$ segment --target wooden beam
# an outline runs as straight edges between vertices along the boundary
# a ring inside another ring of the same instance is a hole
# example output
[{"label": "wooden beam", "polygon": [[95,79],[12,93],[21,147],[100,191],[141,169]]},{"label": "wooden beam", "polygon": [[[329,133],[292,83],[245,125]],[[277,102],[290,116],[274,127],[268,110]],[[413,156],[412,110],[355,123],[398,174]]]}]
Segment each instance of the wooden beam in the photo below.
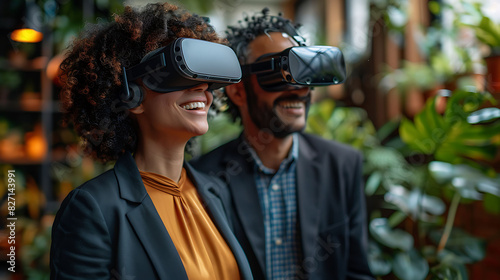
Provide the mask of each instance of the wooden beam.
[{"label": "wooden beam", "polygon": [[[345,7],[344,0],[325,0],[325,12],[324,16],[325,20],[325,27],[327,44],[333,46],[339,46],[341,43],[343,38],[345,21]],[[344,98],[345,94],[344,85],[338,86],[328,86],[328,95],[333,98],[338,100]]]}]

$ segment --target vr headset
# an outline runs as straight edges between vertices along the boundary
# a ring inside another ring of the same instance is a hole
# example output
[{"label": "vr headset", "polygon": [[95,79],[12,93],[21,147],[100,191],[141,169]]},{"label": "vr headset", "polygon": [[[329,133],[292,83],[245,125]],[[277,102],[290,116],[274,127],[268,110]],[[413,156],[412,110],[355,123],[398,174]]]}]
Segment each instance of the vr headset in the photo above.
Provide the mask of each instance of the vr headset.
[{"label": "vr headset", "polygon": [[260,57],[254,63],[241,66],[245,77],[251,74],[256,74],[259,85],[266,91],[283,91],[303,87],[322,86],[339,84],[344,82],[346,78],[345,64],[342,52],[338,48],[330,46],[298,46],[288,48],[281,52],[277,53],[266,54]]},{"label": "vr headset", "polygon": [[206,82],[209,85],[208,90],[214,90],[240,81],[241,77],[241,68],[235,53],[231,48],[220,44],[191,38],[179,38],[166,46],[155,50],[149,53],[142,59],[140,63],[128,69],[123,68],[123,74],[124,90],[120,97],[124,106],[128,108],[133,108],[139,106],[143,99],[143,94],[140,88],[134,81],[141,78],[144,86],[156,92],[165,93],[187,89]]}]

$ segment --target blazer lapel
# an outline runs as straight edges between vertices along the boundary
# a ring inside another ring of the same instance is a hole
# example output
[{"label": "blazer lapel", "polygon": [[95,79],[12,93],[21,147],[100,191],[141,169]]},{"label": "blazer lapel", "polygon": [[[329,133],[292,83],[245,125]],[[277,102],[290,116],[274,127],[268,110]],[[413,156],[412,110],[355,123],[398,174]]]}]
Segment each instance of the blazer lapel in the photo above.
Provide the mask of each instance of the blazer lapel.
[{"label": "blazer lapel", "polygon": [[247,259],[243,250],[229,227],[227,217],[226,217],[219,193],[218,187],[215,182],[204,180],[201,174],[193,169],[191,165],[185,162],[185,165],[187,172],[190,176],[198,190],[198,192],[203,200],[205,207],[207,208],[214,223],[230,248],[238,264],[240,272],[244,279],[252,279],[252,273]]},{"label": "blazer lapel", "polygon": [[[127,213],[127,217],[129,221],[149,256],[158,274],[159,279],[183,279],[188,280],[187,275],[184,269],[183,264],[171,239],[149,196],[147,196],[142,203],[132,210]],[[165,256],[171,256],[166,259]]]},{"label": "blazer lapel", "polygon": [[[149,256],[152,263],[157,272],[159,279],[183,279],[188,280],[184,267],[175,247],[152,201],[146,191],[141,178],[139,172],[131,155],[127,153],[117,161],[115,168],[115,172],[119,185],[121,198],[139,204],[126,214],[128,220]],[[164,256],[169,256],[168,260]]]},{"label": "blazer lapel", "polygon": [[297,188],[298,214],[302,243],[303,255],[304,259],[313,256],[313,252],[317,239],[319,227],[319,207],[320,183],[321,169],[317,162],[315,161],[316,153],[308,144],[306,140],[299,135],[299,157],[297,163]]},{"label": "blazer lapel", "polygon": [[241,142],[242,136],[235,141],[233,147],[229,146],[226,155],[223,160],[227,164],[224,166],[231,166],[231,171],[227,175],[227,183],[230,189],[236,211],[248,239],[263,271],[265,271],[265,238],[264,221],[260,205],[260,201],[254,179],[253,174],[253,161],[246,161],[251,158],[249,151],[244,151],[240,148],[243,147]]}]

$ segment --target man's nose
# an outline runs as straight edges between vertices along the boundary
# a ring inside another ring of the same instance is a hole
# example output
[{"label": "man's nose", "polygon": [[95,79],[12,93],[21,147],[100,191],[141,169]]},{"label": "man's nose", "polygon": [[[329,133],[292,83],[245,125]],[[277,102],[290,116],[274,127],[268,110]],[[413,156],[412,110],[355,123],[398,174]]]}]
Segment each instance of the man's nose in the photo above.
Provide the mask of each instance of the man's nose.
[{"label": "man's nose", "polygon": [[311,88],[309,87],[301,87],[303,88],[299,88],[292,90],[292,94],[293,93],[299,96],[304,96],[308,95],[311,90]]}]

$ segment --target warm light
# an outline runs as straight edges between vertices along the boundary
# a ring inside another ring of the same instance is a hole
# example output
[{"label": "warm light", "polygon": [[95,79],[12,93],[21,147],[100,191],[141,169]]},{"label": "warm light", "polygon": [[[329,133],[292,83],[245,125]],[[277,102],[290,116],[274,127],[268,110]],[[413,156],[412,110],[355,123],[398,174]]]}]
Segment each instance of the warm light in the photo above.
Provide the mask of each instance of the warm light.
[{"label": "warm light", "polygon": [[33,160],[42,160],[45,156],[47,152],[48,148],[47,140],[45,139],[41,125],[42,124],[36,124],[34,130],[35,131],[27,132],[25,134],[25,144],[26,144],[25,148],[27,157]]},{"label": "warm light", "polygon": [[18,29],[14,30],[11,34],[11,39],[18,42],[34,43],[39,42],[43,39],[43,34],[33,29],[23,28],[25,29]]},{"label": "warm light", "polygon": [[59,76],[61,73],[60,65],[65,58],[66,56],[63,54],[58,54],[51,59],[47,65],[46,72],[48,78],[52,80],[54,84],[60,86],[60,83]]}]

